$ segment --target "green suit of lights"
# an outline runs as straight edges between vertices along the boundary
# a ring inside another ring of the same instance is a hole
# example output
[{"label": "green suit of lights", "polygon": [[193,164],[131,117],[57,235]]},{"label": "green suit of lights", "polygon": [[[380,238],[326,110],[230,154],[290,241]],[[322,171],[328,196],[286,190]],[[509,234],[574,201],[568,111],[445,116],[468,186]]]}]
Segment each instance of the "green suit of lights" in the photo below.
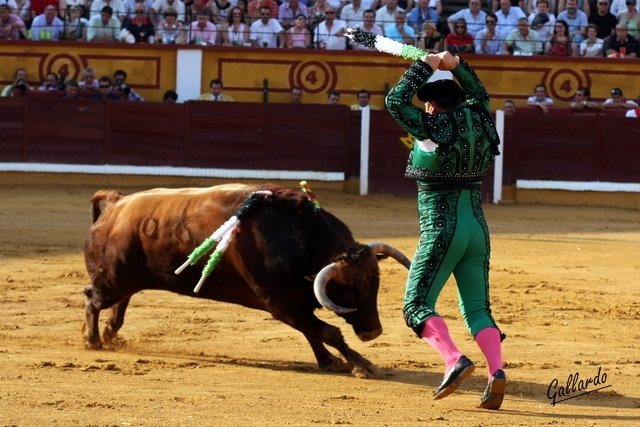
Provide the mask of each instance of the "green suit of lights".
[{"label": "green suit of lights", "polygon": [[[468,65],[461,58],[460,63],[452,72],[465,92],[467,102],[443,113],[429,114],[412,104],[413,97],[434,72],[424,61],[417,61],[408,69],[385,99],[390,112],[400,125],[414,137],[415,141],[408,163],[405,176],[417,180],[418,185],[429,188],[418,192],[418,204],[421,236],[406,284],[404,311],[406,323],[420,336],[427,318],[438,315],[435,307],[439,294],[452,273],[456,280],[461,311],[467,327],[473,336],[485,327],[497,327],[491,315],[488,278],[490,251],[489,233],[483,214],[480,189],[462,189],[481,182],[498,152],[499,140],[489,108],[489,97],[483,85]],[[446,189],[437,189],[440,184]]]}]

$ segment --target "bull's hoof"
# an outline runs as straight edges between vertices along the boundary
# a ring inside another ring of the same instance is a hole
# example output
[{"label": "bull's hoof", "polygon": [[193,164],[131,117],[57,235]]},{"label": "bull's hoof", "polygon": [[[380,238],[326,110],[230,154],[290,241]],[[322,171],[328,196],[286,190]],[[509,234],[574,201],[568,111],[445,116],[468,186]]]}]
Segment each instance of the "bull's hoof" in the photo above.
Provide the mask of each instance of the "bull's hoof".
[{"label": "bull's hoof", "polygon": [[83,323],[81,329],[82,337],[84,344],[85,349],[90,350],[98,350],[102,349],[103,344],[99,336],[93,337],[89,337],[86,330],[86,323]]},{"label": "bull's hoof", "polygon": [[346,373],[350,372],[351,367],[342,360],[341,358],[331,355],[329,359],[325,360],[322,364],[319,364],[319,366],[322,370],[326,372],[339,373]]},{"label": "bull's hoof", "polygon": [[103,334],[103,338],[105,342],[105,343],[110,344],[116,341],[116,340],[118,336],[117,331],[112,331],[108,326],[104,328]]},{"label": "bull's hoof", "polygon": [[370,363],[364,367],[360,366],[357,366],[352,369],[351,374],[357,378],[362,379],[380,378],[383,374],[377,367],[371,363]]}]

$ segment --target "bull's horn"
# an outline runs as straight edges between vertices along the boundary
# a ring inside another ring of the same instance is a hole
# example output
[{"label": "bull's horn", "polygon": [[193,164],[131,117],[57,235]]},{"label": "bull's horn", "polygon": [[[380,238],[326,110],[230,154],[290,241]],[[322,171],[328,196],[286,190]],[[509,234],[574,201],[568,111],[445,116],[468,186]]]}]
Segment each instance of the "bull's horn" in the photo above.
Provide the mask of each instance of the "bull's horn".
[{"label": "bull's horn", "polygon": [[373,249],[374,253],[379,253],[387,255],[391,257],[400,263],[408,269],[410,270],[411,262],[402,252],[395,248],[387,244],[380,242],[371,242],[367,244]]},{"label": "bull's horn", "polygon": [[321,270],[317,275],[314,281],[314,294],[322,306],[337,313],[342,314],[356,311],[356,309],[342,307],[335,304],[330,300],[326,293],[326,288],[329,281],[338,275],[338,268],[334,262]]}]

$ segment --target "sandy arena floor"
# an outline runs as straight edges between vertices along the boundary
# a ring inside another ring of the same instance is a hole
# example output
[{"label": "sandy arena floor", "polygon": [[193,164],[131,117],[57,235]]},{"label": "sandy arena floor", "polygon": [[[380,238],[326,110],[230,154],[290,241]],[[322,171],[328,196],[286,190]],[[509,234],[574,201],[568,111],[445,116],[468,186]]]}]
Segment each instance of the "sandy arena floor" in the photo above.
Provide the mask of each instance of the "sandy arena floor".
[{"label": "sandy arena floor", "polygon": [[[97,185],[0,186],[0,426],[307,426],[341,424],[360,426],[591,426],[640,425],[640,217],[637,212],[615,209],[525,205],[485,206],[492,237],[492,300],[495,317],[508,337],[503,346],[508,383],[506,400],[499,412],[475,409],[486,382],[486,363],[462,323],[453,281],[447,285],[438,308],[448,322],[455,341],[478,367],[474,375],[463,383],[457,393],[437,402],[430,397],[443,376],[443,365],[437,353],[405,327],[401,312],[406,270],[392,261],[383,261],[379,311],[385,331],[374,341],[362,343],[341,319],[323,309],[320,317],[341,328],[349,345],[378,366],[385,374],[377,381],[320,371],[303,335],[261,312],[227,304],[199,300],[151,290],[134,296],[116,346],[100,351],[84,350],[80,331],[84,318],[83,288],[88,282],[83,257],[83,238],[90,224],[89,201]],[[381,196],[362,197],[328,189],[318,189],[311,183],[323,206],[348,224],[360,242],[379,240],[395,245],[411,257],[417,242],[416,200]],[[554,378],[564,387],[570,375],[585,379],[599,375],[602,389],[578,396],[581,392],[569,392],[570,399],[551,407],[548,392]],[[128,193],[144,188],[118,188]]]}]

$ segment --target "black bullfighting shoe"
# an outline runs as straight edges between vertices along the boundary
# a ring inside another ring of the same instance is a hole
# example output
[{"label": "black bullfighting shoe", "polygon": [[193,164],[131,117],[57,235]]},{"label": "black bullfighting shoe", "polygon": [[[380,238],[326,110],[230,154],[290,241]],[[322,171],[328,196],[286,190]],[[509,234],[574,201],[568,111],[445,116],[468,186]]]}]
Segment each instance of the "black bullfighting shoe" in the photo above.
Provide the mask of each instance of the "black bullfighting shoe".
[{"label": "black bullfighting shoe", "polygon": [[499,369],[494,374],[491,380],[488,384],[481,399],[480,408],[496,410],[499,409],[503,401],[506,385],[506,376],[503,370]]},{"label": "black bullfighting shoe", "polygon": [[445,377],[443,381],[434,393],[433,398],[436,400],[444,398],[454,392],[462,381],[470,376],[475,369],[475,365],[467,357],[463,355],[458,360],[454,366]]}]

